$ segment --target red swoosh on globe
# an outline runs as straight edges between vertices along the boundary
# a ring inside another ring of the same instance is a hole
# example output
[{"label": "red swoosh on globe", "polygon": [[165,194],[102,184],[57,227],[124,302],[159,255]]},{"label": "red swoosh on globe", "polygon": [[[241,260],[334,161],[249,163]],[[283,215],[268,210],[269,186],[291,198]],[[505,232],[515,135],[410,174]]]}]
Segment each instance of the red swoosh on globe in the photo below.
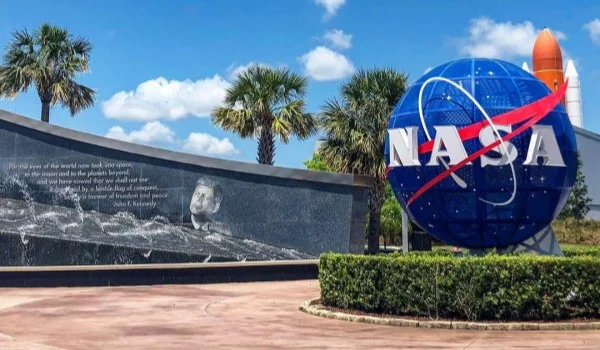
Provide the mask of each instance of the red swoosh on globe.
[{"label": "red swoosh on globe", "polygon": [[[539,100],[519,108],[491,118],[494,123],[503,124],[515,124],[524,121],[528,121],[501,139],[507,141],[520,134],[539,121],[546,117],[550,111],[560,103],[566,91],[568,79],[557,91]],[[422,187],[408,200],[407,205],[408,206],[429,189],[471,161],[477,158],[501,144],[501,140],[496,140],[495,142],[470,155],[460,162],[441,173],[428,182]],[[459,134],[462,141],[468,140],[477,136],[482,128],[490,123],[486,120],[466,127],[459,130]],[[429,142],[433,146],[433,141],[429,141],[419,146],[419,153],[426,153],[431,151],[432,147],[426,146]],[[388,168],[386,172],[392,169]]]}]

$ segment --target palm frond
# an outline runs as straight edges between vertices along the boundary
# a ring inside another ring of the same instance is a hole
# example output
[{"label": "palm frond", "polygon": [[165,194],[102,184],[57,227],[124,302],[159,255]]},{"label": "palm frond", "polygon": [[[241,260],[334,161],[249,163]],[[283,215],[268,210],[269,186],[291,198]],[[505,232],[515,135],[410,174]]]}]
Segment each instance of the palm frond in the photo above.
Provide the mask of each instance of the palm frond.
[{"label": "palm frond", "polygon": [[94,103],[95,95],[95,91],[72,80],[70,80],[65,84],[60,84],[60,83],[53,85],[53,105],[59,102],[69,109],[71,116],[73,116],[82,110],[91,107]]},{"label": "palm frond", "polygon": [[80,38],[72,40],[68,30],[45,23],[31,34],[25,30],[14,32],[11,41],[3,57],[3,64],[0,68],[0,95],[13,96],[20,92],[26,91],[31,85],[35,85],[41,100],[50,101],[51,105],[61,104],[68,109],[72,115],[93,105],[95,96],[95,91],[78,83],[74,80],[78,74],[89,71],[89,54],[91,50],[91,45],[87,40]]},{"label": "palm frond", "polygon": [[225,130],[237,133],[241,138],[251,138],[255,133],[256,129],[256,125],[254,120],[252,111],[248,109],[241,109],[226,107],[218,107],[213,110],[211,117],[212,123],[224,129]]},{"label": "palm frond", "polygon": [[91,42],[84,38],[79,37],[79,38],[74,39],[71,43],[72,48],[75,54],[81,56],[85,58],[88,57],[93,47],[91,43]]},{"label": "palm frond", "polygon": [[26,92],[31,84],[33,78],[29,71],[27,67],[13,66],[9,66],[5,67],[0,67],[0,96],[4,96],[10,98],[14,98],[18,93],[22,92]]},{"label": "palm frond", "polygon": [[284,143],[289,143],[289,138],[293,130],[290,122],[282,118],[276,118],[272,121],[271,130],[273,134],[279,136],[280,140]]},{"label": "palm frond", "polygon": [[385,168],[384,145],[389,115],[406,90],[407,75],[389,69],[376,69],[374,70],[360,70],[354,74],[352,78],[341,87],[341,102],[334,100],[327,101],[321,112],[319,122],[327,137],[325,143],[321,146],[320,153],[324,160],[334,171],[356,173],[374,176],[380,179],[385,178]]},{"label": "palm frond", "polygon": [[293,134],[301,140],[313,136],[317,130],[317,123],[315,118],[312,114],[304,112],[304,100],[294,100],[280,107],[278,111],[275,112],[276,120],[283,120],[289,127],[285,130],[289,130],[287,135],[274,131],[278,135],[282,138],[282,141],[287,142],[288,137]]},{"label": "palm frond", "polygon": [[286,68],[271,69],[268,75],[268,87],[277,93],[273,96],[275,101],[281,103],[285,103],[298,98],[303,98],[306,93],[308,83],[307,78],[290,72],[290,70]]},{"label": "palm frond", "polygon": [[304,100],[306,92],[307,82],[306,78],[300,76],[284,68],[273,68],[262,65],[253,65],[238,74],[232,85],[227,91],[225,101],[225,106],[215,109],[212,114],[213,123],[229,131],[235,132],[244,137],[249,137],[253,135],[260,135],[262,130],[267,130],[277,136],[285,143],[293,136],[303,139],[313,135],[316,130],[316,122],[314,117],[304,111]]},{"label": "palm frond", "polygon": [[345,100],[351,107],[355,108],[359,106],[365,101],[377,96],[386,100],[389,108],[393,108],[397,103],[406,90],[408,77],[405,73],[399,72],[389,68],[384,69],[360,70],[347,82],[341,88],[341,92]]},{"label": "palm frond", "polygon": [[16,65],[21,63],[25,59],[30,58],[35,52],[35,41],[34,37],[29,34],[26,30],[21,30],[12,33],[12,40],[7,47],[4,57],[5,64],[10,65]]},{"label": "palm frond", "polygon": [[8,46],[4,56],[4,65],[0,67],[0,94],[4,96],[13,97],[20,92],[27,91],[28,87],[36,77],[38,73],[34,38],[25,30],[17,31],[12,34],[13,38],[12,42]]}]

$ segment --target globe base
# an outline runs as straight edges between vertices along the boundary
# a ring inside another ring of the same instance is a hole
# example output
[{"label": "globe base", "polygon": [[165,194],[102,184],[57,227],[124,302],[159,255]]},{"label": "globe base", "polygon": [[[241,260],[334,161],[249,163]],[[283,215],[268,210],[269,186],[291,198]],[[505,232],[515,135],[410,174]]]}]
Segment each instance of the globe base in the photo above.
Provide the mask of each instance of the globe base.
[{"label": "globe base", "polygon": [[549,226],[534,235],[534,236],[520,243],[499,249],[487,248],[489,249],[470,249],[470,254],[477,256],[483,256],[490,252],[495,251],[499,254],[524,253],[534,253],[540,255],[564,256],[561,249],[555,234],[550,225]]},{"label": "globe base", "polygon": [[550,225],[549,225],[530,238],[520,243],[498,250],[499,253],[517,253],[521,252],[534,253],[541,255],[545,255],[564,256],[561,249],[555,234]]}]

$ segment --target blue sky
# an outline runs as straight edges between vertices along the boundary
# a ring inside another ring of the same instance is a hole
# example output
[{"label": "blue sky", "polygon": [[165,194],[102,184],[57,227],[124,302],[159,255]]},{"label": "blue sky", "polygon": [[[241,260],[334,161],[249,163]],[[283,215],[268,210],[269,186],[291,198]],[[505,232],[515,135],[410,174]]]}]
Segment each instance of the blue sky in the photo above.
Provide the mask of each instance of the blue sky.
[{"label": "blue sky", "polygon": [[[73,34],[87,37],[93,44],[91,72],[82,76],[79,81],[97,90],[97,105],[73,118],[60,107],[51,111],[51,123],[81,131],[210,156],[255,162],[256,145],[254,140],[244,140],[212,126],[207,111],[220,102],[233,74],[252,62],[275,66],[284,65],[309,78],[308,110],[316,113],[326,100],[336,96],[338,87],[355,68],[392,67],[410,74],[411,81],[418,79],[427,68],[466,56],[498,57],[520,65],[524,60],[530,64],[533,40],[541,28],[547,26],[559,37],[564,56],[574,59],[581,79],[584,128],[600,133],[600,83],[600,7],[600,3],[547,0],[541,6],[538,1],[415,1],[309,0],[129,1],[0,1],[0,47],[5,47],[12,31],[23,28],[34,29],[45,21],[68,28]],[[314,149],[315,139],[277,146],[276,166],[303,167],[302,162],[310,157]],[[0,100],[0,108],[35,118],[39,118],[40,104],[35,90],[11,100]]]}]

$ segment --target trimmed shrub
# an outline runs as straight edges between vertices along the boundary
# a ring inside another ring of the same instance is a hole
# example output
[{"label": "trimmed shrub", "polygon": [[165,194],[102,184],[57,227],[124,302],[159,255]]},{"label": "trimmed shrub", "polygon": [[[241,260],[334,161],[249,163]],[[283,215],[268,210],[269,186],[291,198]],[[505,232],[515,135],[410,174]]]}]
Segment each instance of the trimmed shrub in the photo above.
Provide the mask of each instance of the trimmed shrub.
[{"label": "trimmed shrub", "polygon": [[425,254],[394,254],[386,256],[373,256],[330,254],[322,255],[319,262],[319,276],[322,304],[329,306],[388,314],[472,320],[555,320],[580,317],[597,318],[600,306],[600,259],[585,255],[579,250],[566,258],[537,256],[529,254],[513,255],[500,255],[490,254],[483,257],[455,257],[439,253]]},{"label": "trimmed shrub", "polygon": [[563,254],[567,257],[588,256],[593,257],[600,258],[600,246],[581,246],[579,247],[573,247],[563,248]]}]

